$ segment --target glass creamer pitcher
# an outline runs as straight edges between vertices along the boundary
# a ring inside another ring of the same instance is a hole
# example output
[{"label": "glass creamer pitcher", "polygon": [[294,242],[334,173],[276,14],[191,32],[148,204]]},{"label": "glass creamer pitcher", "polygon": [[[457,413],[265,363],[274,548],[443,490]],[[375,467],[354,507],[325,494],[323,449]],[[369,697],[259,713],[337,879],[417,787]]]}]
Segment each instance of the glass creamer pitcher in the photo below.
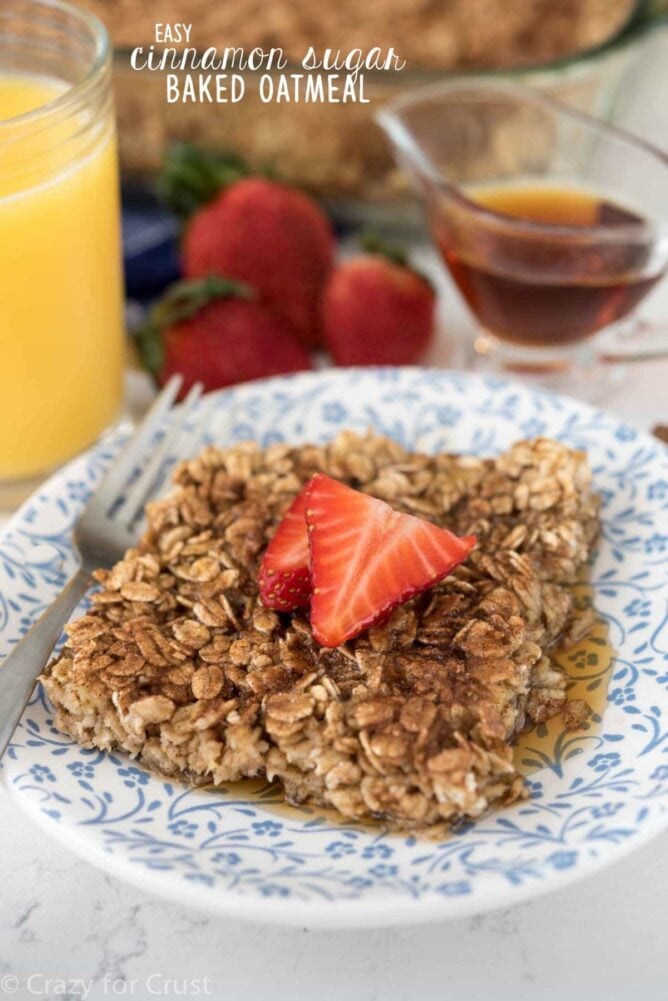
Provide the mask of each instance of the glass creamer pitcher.
[{"label": "glass creamer pitcher", "polygon": [[479,325],[471,347],[476,366],[531,374],[559,389],[599,397],[602,382],[608,383],[611,369],[601,364],[601,332],[616,331],[663,275],[668,263],[668,169],[665,155],[637,138],[521,86],[482,79],[436,85],[398,99],[380,111],[379,120],[424,202],[431,231],[448,271]]}]

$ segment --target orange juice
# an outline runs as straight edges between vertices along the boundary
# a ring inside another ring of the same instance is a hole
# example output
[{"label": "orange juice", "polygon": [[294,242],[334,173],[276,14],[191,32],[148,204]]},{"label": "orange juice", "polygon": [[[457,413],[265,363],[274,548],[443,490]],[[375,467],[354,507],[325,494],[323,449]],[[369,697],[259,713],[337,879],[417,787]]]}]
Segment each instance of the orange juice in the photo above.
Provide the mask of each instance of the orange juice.
[{"label": "orange juice", "polygon": [[[16,480],[44,473],[89,445],[114,419],[120,406],[123,350],[122,288],[117,160],[111,108],[87,123],[81,108],[58,114],[47,110],[65,90],[65,85],[48,78],[15,74],[0,76],[0,358],[0,481]],[[37,108],[48,114],[48,125],[42,124]]]}]

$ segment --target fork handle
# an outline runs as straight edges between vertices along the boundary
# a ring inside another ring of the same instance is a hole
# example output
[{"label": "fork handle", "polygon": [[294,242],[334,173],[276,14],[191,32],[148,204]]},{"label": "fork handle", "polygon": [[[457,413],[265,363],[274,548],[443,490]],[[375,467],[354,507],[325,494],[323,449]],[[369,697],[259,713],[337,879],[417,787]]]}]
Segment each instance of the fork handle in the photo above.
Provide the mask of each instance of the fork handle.
[{"label": "fork handle", "polygon": [[0,758],[1,760],[32,693],[37,680],[56,644],[68,619],[88,589],[91,579],[90,568],[82,566],[53,602],[33,625],[11,653],[0,664]]}]

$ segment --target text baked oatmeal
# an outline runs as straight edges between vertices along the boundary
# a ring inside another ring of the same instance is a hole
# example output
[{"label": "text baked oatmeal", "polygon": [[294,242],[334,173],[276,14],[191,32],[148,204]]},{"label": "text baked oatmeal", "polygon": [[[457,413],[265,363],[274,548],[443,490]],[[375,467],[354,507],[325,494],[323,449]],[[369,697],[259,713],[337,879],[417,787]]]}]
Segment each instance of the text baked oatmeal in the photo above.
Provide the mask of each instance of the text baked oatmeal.
[{"label": "text baked oatmeal", "polygon": [[[56,725],[84,746],[125,750],[154,771],[198,784],[219,784],[258,775],[281,780],[288,800],[332,806],[347,818],[378,818],[389,828],[439,831],[521,797],[525,786],[512,761],[512,741],[523,728],[551,717],[566,706],[565,677],[550,661],[549,649],[585,632],[589,623],[573,620],[572,585],[598,531],[598,504],[585,455],[547,439],[517,443],[498,459],[413,454],[388,438],[344,432],[328,445],[210,448],[177,468],[173,493],[148,506],[146,535],[111,571],[100,570],[90,612],[68,626],[68,642],[41,679],[56,710]],[[478,547],[445,580],[394,610],[388,619],[339,647],[327,650],[315,642],[306,610],[280,614],[261,605],[257,582],[261,558],[285,511],[317,471],[459,534],[476,533]],[[581,719],[585,706],[571,703],[567,710],[574,725]]]}]

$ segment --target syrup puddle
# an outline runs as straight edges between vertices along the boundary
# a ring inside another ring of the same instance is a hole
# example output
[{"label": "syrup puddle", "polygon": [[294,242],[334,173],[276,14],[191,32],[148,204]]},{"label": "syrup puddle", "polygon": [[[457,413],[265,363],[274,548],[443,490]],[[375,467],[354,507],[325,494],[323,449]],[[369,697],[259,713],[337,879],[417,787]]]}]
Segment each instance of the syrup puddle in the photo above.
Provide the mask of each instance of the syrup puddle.
[{"label": "syrup puddle", "polygon": [[[588,743],[596,740],[605,707],[615,652],[609,641],[608,623],[599,617],[591,632],[572,647],[552,653],[552,658],[568,676],[567,692],[570,699],[583,699],[590,706],[591,716],[579,731],[567,731],[560,715],[521,734],[514,750],[514,764],[523,775],[529,776],[547,767],[561,775],[564,762],[586,749]],[[306,804],[292,805],[285,801],[281,785],[262,779],[250,779],[211,789],[215,793],[224,796],[227,803],[242,809],[246,806],[254,807],[293,823],[353,828],[376,835],[382,833],[382,827],[373,823],[346,820],[334,809]],[[593,592],[585,579],[574,585],[575,606],[579,613],[593,608]]]},{"label": "syrup puddle", "polygon": [[[588,744],[596,740],[606,705],[608,688],[613,669],[615,650],[610,644],[608,623],[599,616],[595,625],[589,634],[570,648],[553,652],[552,659],[568,676],[567,690],[569,699],[581,699],[587,703],[592,713],[581,729],[567,731],[560,715],[521,734],[514,750],[514,764],[525,777],[547,766],[560,775],[564,763],[570,758],[584,751]],[[576,611],[581,612],[594,608],[592,589],[585,579],[574,585]]]}]

